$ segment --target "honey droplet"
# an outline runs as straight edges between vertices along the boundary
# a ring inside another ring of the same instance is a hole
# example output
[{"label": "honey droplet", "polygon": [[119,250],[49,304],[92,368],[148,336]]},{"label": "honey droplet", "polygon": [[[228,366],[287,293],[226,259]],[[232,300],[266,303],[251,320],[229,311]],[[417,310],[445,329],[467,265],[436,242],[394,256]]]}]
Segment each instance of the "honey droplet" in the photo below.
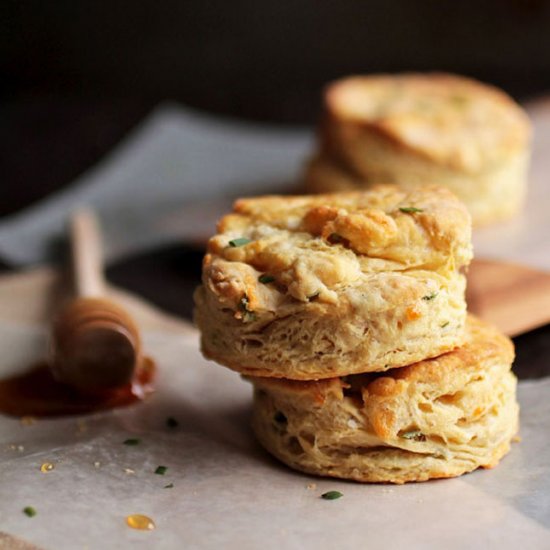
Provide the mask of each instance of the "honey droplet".
[{"label": "honey droplet", "polygon": [[40,470],[43,473],[47,473],[51,471],[55,468],[55,465],[52,463],[46,462],[41,465]]},{"label": "honey droplet", "polygon": [[128,526],[134,529],[141,530],[155,530],[155,524],[153,520],[147,516],[140,514],[133,514],[126,517],[126,522]]}]

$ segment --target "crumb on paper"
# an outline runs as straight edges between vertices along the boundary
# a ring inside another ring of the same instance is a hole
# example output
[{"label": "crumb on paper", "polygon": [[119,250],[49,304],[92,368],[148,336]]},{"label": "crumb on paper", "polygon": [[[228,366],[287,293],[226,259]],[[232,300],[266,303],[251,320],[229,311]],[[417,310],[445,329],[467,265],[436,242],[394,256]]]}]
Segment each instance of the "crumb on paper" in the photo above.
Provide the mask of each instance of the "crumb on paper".
[{"label": "crumb on paper", "polygon": [[32,416],[28,415],[24,416],[23,415],[20,419],[21,424],[27,426],[34,424],[36,422],[36,418]]},{"label": "crumb on paper", "polygon": [[95,461],[93,464],[95,468],[99,468],[101,465],[102,464],[98,461]]},{"label": "crumb on paper", "polygon": [[127,474],[132,475],[130,474],[135,474],[135,470],[134,470],[130,468],[124,468],[124,472]]},{"label": "crumb on paper", "polygon": [[47,473],[52,471],[53,469],[54,471],[55,466],[53,463],[49,462],[45,462],[41,464],[40,468],[39,468],[42,473]]},{"label": "crumb on paper", "polygon": [[77,434],[80,433],[84,433],[88,430],[88,426],[85,420],[81,419],[77,421]]},{"label": "crumb on paper", "polygon": [[317,484],[315,483],[308,483],[310,484],[306,485],[306,489],[311,490],[315,490],[317,488]]}]

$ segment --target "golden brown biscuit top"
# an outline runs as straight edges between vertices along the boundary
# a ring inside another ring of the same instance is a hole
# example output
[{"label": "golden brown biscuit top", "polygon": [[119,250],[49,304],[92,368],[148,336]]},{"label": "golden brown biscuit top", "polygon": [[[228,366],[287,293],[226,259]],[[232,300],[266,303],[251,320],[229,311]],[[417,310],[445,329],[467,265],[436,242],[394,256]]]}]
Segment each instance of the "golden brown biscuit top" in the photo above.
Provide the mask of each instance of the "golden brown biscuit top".
[{"label": "golden brown biscuit top", "polygon": [[258,387],[273,391],[298,394],[320,407],[328,397],[342,400],[348,395],[352,395],[361,400],[376,432],[383,437],[393,431],[396,414],[403,404],[410,401],[410,396],[420,393],[427,401],[438,400],[451,406],[454,400],[461,397],[461,389],[470,381],[482,381],[488,369],[496,369],[502,372],[508,372],[514,359],[514,347],[512,341],[501,333],[494,327],[469,314],[466,325],[466,341],[464,345],[451,352],[404,367],[390,370],[382,374],[372,373],[307,382],[282,379],[247,377]]},{"label": "golden brown biscuit top", "polygon": [[[228,307],[241,308],[243,315],[248,311],[275,310],[286,296],[305,303],[314,297],[322,302],[335,303],[342,290],[367,284],[374,274],[379,274],[378,287],[371,285],[368,300],[379,300],[382,308],[388,293],[402,291],[392,274],[405,273],[413,277],[422,277],[421,272],[436,271],[443,277],[469,263],[472,256],[470,217],[464,205],[447,189],[431,186],[406,191],[394,185],[385,185],[370,191],[310,196],[272,196],[237,200],[233,213],[222,218],[218,225],[218,234],[210,239],[203,267],[203,282]],[[244,295],[246,303],[241,303]]]},{"label": "golden brown biscuit top", "polygon": [[432,159],[456,168],[473,172],[478,171],[501,158],[524,148],[530,138],[530,124],[526,114],[508,95],[494,87],[466,78],[443,73],[420,74],[412,73],[397,75],[354,76],[335,82],[327,88],[325,98],[327,111],[334,119],[369,125],[408,147]]}]

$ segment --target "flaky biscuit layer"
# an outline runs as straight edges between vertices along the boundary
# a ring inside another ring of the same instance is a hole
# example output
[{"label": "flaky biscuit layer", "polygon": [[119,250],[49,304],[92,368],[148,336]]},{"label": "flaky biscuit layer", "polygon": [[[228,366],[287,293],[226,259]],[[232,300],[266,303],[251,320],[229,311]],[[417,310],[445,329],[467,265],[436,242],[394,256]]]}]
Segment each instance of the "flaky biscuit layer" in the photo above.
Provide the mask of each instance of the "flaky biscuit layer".
[{"label": "flaky biscuit layer", "polygon": [[518,428],[518,407],[515,394],[516,380],[510,369],[514,354],[512,342],[493,328],[471,316],[468,320],[466,343],[461,348],[436,358],[382,374],[360,375],[313,382],[303,382],[250,377],[255,389],[253,423],[255,433],[266,449],[288,465],[302,471],[319,475],[353,479],[358,481],[400,483],[461,475],[480,467],[493,467],[509,449],[510,442]]}]

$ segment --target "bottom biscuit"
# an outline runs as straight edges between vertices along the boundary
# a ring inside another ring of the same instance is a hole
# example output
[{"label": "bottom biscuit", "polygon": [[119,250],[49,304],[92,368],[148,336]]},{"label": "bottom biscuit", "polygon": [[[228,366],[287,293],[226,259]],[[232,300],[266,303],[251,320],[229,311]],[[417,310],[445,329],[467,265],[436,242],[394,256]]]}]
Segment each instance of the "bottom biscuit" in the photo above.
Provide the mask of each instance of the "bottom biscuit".
[{"label": "bottom biscuit", "polygon": [[391,371],[308,382],[249,377],[254,386],[253,428],[258,439],[267,450],[290,467],[312,474],[370,482],[400,483],[457,476],[481,467],[494,467],[509,450],[511,441],[518,429],[519,407],[516,400],[516,379],[511,370],[514,354],[512,342],[492,327],[471,316],[467,324],[467,341],[463,347],[435,358]]}]

